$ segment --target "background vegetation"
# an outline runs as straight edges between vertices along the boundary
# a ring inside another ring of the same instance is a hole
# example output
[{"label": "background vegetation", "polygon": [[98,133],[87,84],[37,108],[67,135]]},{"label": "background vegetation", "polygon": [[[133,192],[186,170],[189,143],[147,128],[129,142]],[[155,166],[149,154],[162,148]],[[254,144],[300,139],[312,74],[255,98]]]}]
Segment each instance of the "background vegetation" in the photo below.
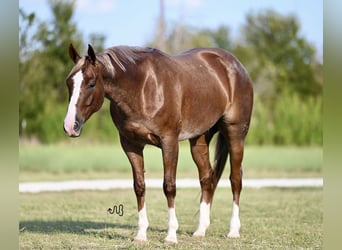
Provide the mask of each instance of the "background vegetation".
[{"label": "background vegetation", "polygon": [[[178,23],[172,26],[167,26],[161,20],[156,26],[156,37],[145,45],[160,48],[169,53],[174,54],[193,47],[220,47],[228,50],[237,56],[247,69],[254,83],[255,95],[255,103],[250,132],[247,139],[247,144],[308,145],[322,145],[322,90],[323,86],[322,61],[318,59],[316,48],[299,35],[300,25],[295,16],[283,16],[271,10],[265,10],[257,13],[251,12],[246,16],[245,25],[241,27],[239,39],[232,39],[230,35],[230,28],[224,25],[213,30],[195,28],[182,23]],[[101,52],[106,37],[101,34],[92,34],[87,41],[82,42],[82,35],[72,18],[74,10],[74,1],[56,1],[50,0],[50,5],[53,15],[53,20],[39,20],[34,13],[26,13],[20,9],[20,87],[19,134],[21,138],[34,138],[44,143],[53,143],[65,139],[62,125],[67,108],[68,97],[65,79],[72,67],[72,63],[68,56],[68,46],[71,42],[83,52],[86,44],[91,43]],[[89,139],[103,142],[116,141],[117,132],[109,116],[107,101],[101,110],[90,119],[86,126],[83,136]],[[159,38],[162,30],[163,39]]]},{"label": "background vegetation", "polygon": [[[80,140],[65,143],[46,145],[39,144],[35,145],[22,143],[19,149],[20,158],[19,159],[20,170],[19,175],[19,181],[55,181],[69,179],[93,179],[132,178],[131,168],[128,160],[120,146],[116,145],[99,143],[93,144],[86,143],[87,138],[79,138]],[[322,177],[322,172],[323,156],[321,148],[312,146],[308,147],[283,146],[279,147],[271,146],[251,146],[247,145],[245,149],[245,157],[243,163],[243,174],[244,178],[281,178]],[[162,157],[160,149],[152,146],[147,146],[144,151],[145,173],[145,178],[162,178],[163,174],[162,161]],[[198,174],[197,168],[192,159],[188,142],[181,143],[177,170],[177,178],[197,178]],[[229,180],[229,166],[226,166],[222,179]],[[210,157],[213,158],[214,154],[214,147],[211,147]]]}]

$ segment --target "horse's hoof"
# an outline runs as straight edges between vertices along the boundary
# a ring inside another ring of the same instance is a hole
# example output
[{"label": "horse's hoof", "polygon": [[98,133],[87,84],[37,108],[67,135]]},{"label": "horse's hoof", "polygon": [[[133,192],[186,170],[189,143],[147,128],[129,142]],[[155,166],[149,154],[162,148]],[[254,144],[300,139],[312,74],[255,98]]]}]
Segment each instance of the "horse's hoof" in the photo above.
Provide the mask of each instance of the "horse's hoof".
[{"label": "horse's hoof", "polygon": [[193,237],[204,237],[205,235],[205,231],[196,231],[193,233]]},{"label": "horse's hoof", "polygon": [[147,237],[140,236],[136,236],[133,240],[134,242],[139,243],[143,243],[147,242]]},{"label": "horse's hoof", "polygon": [[227,238],[240,238],[240,235],[238,231],[231,231],[227,234]]},{"label": "horse's hoof", "polygon": [[176,237],[167,236],[164,240],[164,243],[171,244],[177,244],[178,242]]}]

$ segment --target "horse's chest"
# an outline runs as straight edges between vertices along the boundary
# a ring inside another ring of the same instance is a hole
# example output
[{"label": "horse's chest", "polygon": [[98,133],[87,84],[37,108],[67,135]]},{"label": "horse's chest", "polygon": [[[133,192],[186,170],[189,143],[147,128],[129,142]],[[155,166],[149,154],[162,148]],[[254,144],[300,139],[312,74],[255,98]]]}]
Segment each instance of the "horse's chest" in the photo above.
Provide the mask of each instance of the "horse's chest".
[{"label": "horse's chest", "polygon": [[159,137],[158,137],[149,129],[142,122],[126,121],[119,129],[120,133],[128,139],[135,142],[146,144],[150,144],[158,146],[160,143]]},{"label": "horse's chest", "polygon": [[133,142],[145,144],[150,144],[158,146],[160,145],[160,140],[158,136],[154,132],[151,128],[154,127],[153,124],[149,123],[147,118],[140,112],[135,112],[137,111],[125,103],[111,103],[111,115],[114,122],[119,131],[120,135]]}]

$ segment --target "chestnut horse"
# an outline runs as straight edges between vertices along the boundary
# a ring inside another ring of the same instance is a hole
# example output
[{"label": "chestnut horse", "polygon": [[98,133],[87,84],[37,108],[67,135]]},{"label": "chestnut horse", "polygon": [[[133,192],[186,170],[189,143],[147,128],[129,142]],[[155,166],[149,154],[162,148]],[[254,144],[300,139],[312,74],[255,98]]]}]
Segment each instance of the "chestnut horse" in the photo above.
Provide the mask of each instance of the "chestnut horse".
[{"label": "chestnut horse", "polygon": [[[253,90],[251,81],[246,70],[233,55],[222,49],[214,48],[190,50],[175,56],[170,56],[156,49],[120,46],[110,48],[101,53],[96,53],[90,44],[88,48],[88,55],[81,57],[71,44],[68,52],[75,65],[66,79],[69,94],[69,106],[64,122],[64,129],[68,136],[75,137],[80,136],[82,127],[92,114],[100,109],[106,96],[110,101],[110,110],[112,119],[119,132],[121,145],[131,164],[134,180],[134,190],[136,195],[138,211],[138,230],[135,241],[147,241],[146,231],[148,227],[148,221],[145,202],[145,187],[143,149],[147,143],[161,148],[163,159],[164,172],[163,189],[168,205],[168,230],[165,241],[177,243],[176,233],[178,226],[175,209],[176,183],[176,173],[179,147],[178,142],[187,138],[190,142],[192,157],[198,169],[201,194],[199,212],[199,225],[193,236],[204,236],[210,222],[210,210],[215,190],[224,168],[229,153],[230,156],[230,176],[233,198],[233,206],[228,237],[239,237],[240,222],[239,215],[239,199],[242,186],[242,164],[245,138],[249,127],[253,103]],[[214,162],[212,168],[209,159],[209,143],[216,132],[218,132]]]}]

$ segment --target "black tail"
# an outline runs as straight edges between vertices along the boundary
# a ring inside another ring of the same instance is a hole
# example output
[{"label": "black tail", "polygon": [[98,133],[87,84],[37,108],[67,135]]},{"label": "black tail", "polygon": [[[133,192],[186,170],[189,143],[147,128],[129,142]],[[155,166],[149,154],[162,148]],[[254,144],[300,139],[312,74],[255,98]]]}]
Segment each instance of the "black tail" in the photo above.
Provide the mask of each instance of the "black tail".
[{"label": "black tail", "polygon": [[214,190],[215,190],[218,183],[224,170],[228,155],[229,151],[229,148],[226,140],[223,135],[219,132],[218,134],[217,143],[216,141],[215,155],[213,167],[213,184]]}]

